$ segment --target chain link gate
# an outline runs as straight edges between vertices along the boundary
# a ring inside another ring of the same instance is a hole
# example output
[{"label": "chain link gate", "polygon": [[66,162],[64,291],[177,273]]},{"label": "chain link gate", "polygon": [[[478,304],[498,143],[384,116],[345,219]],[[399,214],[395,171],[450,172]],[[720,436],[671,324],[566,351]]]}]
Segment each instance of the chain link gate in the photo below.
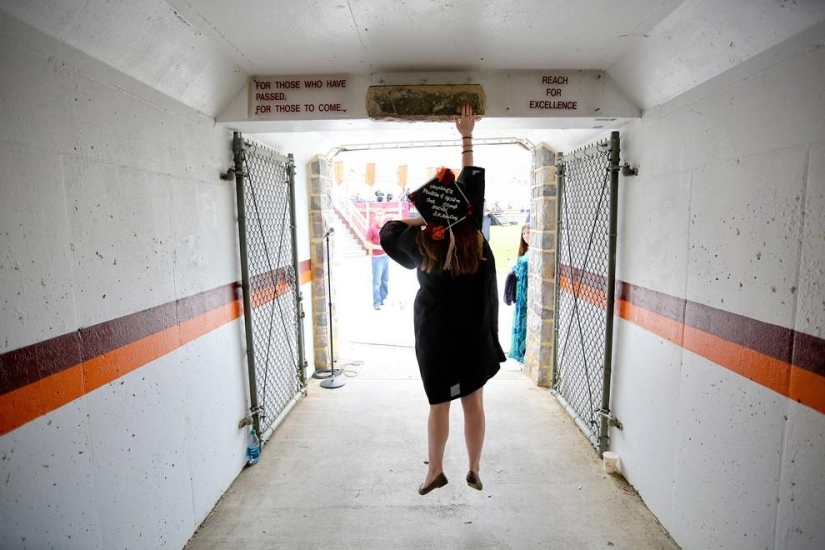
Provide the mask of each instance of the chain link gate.
[{"label": "chain link gate", "polygon": [[235,132],[233,142],[236,184],[246,339],[250,389],[250,413],[253,424],[259,434],[263,434],[285,415],[306,387],[303,343],[301,298],[296,246],[294,164],[292,155],[286,156],[264,147],[244,140],[239,132]]},{"label": "chain link gate", "polygon": [[619,132],[612,132],[609,140],[588,146],[563,156],[559,166],[559,198],[556,301],[554,381],[553,392],[601,455],[608,447],[608,424],[619,426],[609,411],[615,276],[616,222],[619,157]]}]

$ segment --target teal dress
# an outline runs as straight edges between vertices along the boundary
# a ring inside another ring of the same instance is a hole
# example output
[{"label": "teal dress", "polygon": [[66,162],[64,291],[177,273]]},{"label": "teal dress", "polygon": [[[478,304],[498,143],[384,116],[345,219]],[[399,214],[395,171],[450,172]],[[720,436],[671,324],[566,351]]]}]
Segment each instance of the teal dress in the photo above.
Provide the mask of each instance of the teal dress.
[{"label": "teal dress", "polygon": [[516,286],[516,298],[514,304],[514,313],[511,345],[509,353],[509,357],[523,363],[526,349],[527,300],[528,253],[519,257],[514,268],[517,281]]}]

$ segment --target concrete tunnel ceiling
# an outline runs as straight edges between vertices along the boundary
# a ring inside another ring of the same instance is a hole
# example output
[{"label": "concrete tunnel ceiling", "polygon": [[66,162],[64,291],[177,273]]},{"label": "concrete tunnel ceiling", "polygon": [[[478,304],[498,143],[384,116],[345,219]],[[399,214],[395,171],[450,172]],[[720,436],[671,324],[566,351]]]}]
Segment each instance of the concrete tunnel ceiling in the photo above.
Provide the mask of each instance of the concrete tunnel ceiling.
[{"label": "concrete tunnel ceiling", "polygon": [[[323,133],[337,143],[405,140],[450,138],[450,124],[416,124],[365,120],[335,121],[294,121],[280,124],[236,119],[229,113],[252,76],[341,75],[370,80],[378,75],[407,73],[500,74],[511,71],[601,70],[615,85],[617,91],[641,111],[662,104],[792,38],[823,26],[825,3],[820,0],[740,0],[721,2],[714,0],[588,0],[526,0],[515,2],[472,0],[343,0],[323,1],[287,0],[271,4],[241,0],[146,0],[113,4],[104,0],[63,0],[57,3],[8,0],[0,9],[49,37],[65,43],[126,77],[118,84],[144,98],[147,89],[231,127],[254,133],[290,132],[315,140]],[[505,117],[485,120],[485,132],[492,136],[512,135],[545,141],[563,150],[586,140],[599,130],[567,130],[578,126],[562,119]]]}]

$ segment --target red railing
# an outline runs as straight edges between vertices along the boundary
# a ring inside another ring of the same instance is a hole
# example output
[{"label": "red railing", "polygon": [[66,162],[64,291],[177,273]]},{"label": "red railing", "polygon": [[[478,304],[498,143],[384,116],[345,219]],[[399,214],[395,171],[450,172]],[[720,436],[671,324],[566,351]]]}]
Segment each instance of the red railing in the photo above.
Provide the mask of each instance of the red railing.
[{"label": "red railing", "polygon": [[397,219],[409,217],[410,207],[408,201],[376,202],[354,202],[347,200],[336,200],[333,204],[334,209],[359,241],[364,244],[366,236],[366,232],[377,211],[383,211],[386,219]]}]

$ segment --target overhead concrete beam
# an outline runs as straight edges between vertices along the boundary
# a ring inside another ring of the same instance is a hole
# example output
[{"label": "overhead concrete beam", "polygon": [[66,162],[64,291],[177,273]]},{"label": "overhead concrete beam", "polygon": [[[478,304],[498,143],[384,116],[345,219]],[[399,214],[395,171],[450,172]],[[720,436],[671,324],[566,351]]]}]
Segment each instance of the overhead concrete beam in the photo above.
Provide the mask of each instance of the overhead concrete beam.
[{"label": "overhead concrete beam", "polygon": [[486,111],[486,97],[482,86],[477,84],[459,84],[455,85],[397,85],[369,86],[366,96],[367,116],[372,119],[380,120],[413,121],[445,121],[460,113],[463,105],[469,103],[477,115],[484,115]]},{"label": "overhead concrete beam", "polygon": [[449,121],[465,102],[470,102],[479,114],[484,115],[486,127],[518,128],[616,128],[641,115],[640,109],[628,100],[606,73],[594,70],[513,70],[515,71],[399,73],[360,75],[337,74],[254,76],[217,118],[217,122],[242,131],[251,132],[339,131],[375,130],[381,125],[392,125],[398,122]]}]

